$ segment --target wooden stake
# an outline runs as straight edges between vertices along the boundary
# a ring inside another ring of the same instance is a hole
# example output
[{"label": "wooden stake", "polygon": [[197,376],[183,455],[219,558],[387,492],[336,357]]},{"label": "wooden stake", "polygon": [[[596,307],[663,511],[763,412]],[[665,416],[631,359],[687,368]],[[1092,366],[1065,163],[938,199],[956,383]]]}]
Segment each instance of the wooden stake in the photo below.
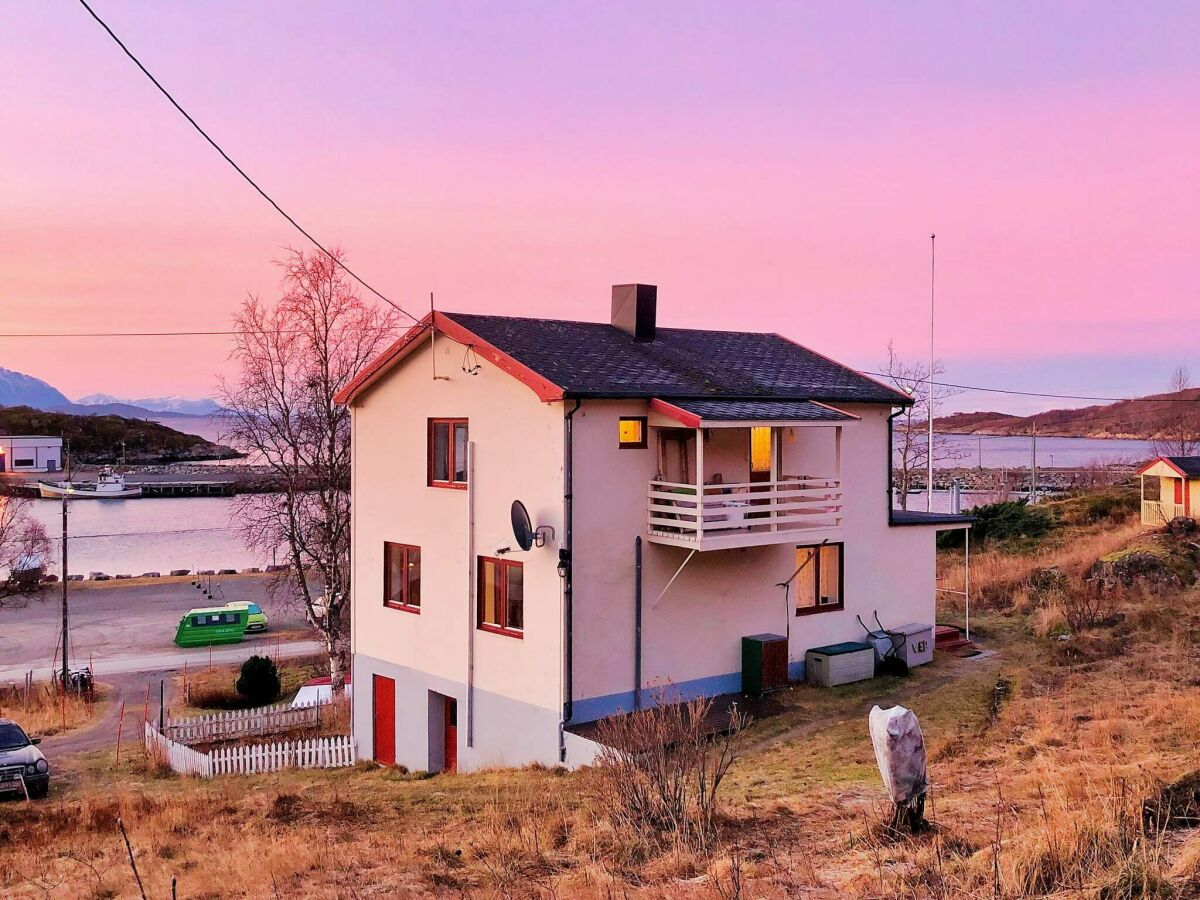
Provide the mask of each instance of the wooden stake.
[{"label": "wooden stake", "polygon": [[127,849],[130,865],[137,883],[142,900],[146,900],[146,894],[139,874],[136,865],[131,845],[128,838],[122,818],[118,817],[117,822]]}]

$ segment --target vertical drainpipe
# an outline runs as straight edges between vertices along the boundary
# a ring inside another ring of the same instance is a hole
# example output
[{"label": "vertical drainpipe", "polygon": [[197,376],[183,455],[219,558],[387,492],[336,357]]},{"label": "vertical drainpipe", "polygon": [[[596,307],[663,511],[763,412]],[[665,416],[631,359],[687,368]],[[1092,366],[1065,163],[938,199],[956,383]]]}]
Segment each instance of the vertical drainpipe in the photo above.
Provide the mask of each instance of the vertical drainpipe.
[{"label": "vertical drainpipe", "polygon": [[639,534],[635,539],[635,597],[634,672],[634,683],[633,706],[635,710],[641,709],[640,694],[640,686],[642,682],[642,629],[643,593],[642,572],[643,568],[642,555],[642,538]]},{"label": "vertical drainpipe", "polygon": [[466,729],[466,746],[472,749],[474,744],[474,654],[476,603],[475,518],[475,442],[467,441],[467,560],[468,586],[467,622],[468,624],[465,709]]},{"label": "vertical drainpipe", "polygon": [[[573,715],[573,498],[573,418],[583,402],[577,398],[573,406],[565,415],[564,496],[564,542],[560,552],[560,566],[563,570],[564,664],[564,695],[562,719],[563,727],[571,723]],[[560,760],[565,761],[565,738],[560,732]]]},{"label": "vertical drainpipe", "polygon": [[893,456],[894,448],[893,420],[904,412],[903,407],[900,407],[887,417],[887,497],[888,525],[892,524],[894,520],[893,512],[894,494]]}]

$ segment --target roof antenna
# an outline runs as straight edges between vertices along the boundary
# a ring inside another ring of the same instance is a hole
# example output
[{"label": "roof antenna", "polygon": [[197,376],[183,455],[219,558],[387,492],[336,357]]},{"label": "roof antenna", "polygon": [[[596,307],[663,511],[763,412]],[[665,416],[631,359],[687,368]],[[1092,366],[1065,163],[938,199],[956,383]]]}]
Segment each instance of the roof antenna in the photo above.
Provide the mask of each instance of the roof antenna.
[{"label": "roof antenna", "polygon": [[431,344],[431,359],[432,377],[434,381],[441,380],[450,381],[449,376],[438,376],[436,369],[436,328],[434,324],[434,295],[432,291],[430,293],[430,322]]}]

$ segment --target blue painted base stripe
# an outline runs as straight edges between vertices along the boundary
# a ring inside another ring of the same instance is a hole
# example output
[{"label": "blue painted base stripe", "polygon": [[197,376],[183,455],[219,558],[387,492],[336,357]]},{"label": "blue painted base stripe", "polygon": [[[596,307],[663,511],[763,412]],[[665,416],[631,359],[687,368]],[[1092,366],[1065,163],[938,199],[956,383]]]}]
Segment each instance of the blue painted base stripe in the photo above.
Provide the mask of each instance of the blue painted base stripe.
[{"label": "blue painted base stripe", "polygon": [[[736,672],[722,675],[711,676],[678,683],[671,683],[651,688],[644,688],[639,692],[642,707],[665,703],[685,702],[694,698],[741,692],[742,673]],[[597,720],[612,715],[631,712],[634,708],[634,695],[632,690],[598,697],[581,699],[574,702],[572,722],[578,724]]]}]

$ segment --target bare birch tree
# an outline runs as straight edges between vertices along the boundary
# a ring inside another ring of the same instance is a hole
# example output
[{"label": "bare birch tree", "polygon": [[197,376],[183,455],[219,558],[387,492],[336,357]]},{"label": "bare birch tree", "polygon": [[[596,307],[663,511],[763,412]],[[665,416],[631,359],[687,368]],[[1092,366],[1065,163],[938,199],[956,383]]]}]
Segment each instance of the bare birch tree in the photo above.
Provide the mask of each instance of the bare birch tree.
[{"label": "bare birch tree", "polygon": [[[896,355],[893,344],[889,343],[887,361],[882,370],[886,380],[898,389],[912,397],[913,403],[897,416],[893,423],[893,466],[896,472],[893,486],[898,493],[898,502],[901,509],[907,509],[908,491],[915,486],[917,478],[925,474],[928,463],[928,417],[932,415],[936,417],[938,402],[959,392],[933,384],[932,397],[930,393],[930,373],[928,364],[904,362]],[[935,433],[933,444],[934,464],[959,458],[964,455],[948,441],[945,435]],[[942,364],[936,362],[932,371],[935,377],[943,372]]]},{"label": "bare birch tree", "polygon": [[[1153,449],[1156,454],[1164,456],[1192,456],[1200,447],[1200,431],[1197,427],[1197,408],[1192,403],[1174,402],[1165,405],[1173,407],[1169,422],[1153,441]],[[1189,391],[1193,386],[1189,371],[1186,367],[1181,365],[1174,370],[1170,383],[1170,392],[1180,394]],[[1200,405],[1200,398],[1195,402]]]},{"label": "bare birch tree", "polygon": [[267,557],[282,549],[290,566],[283,581],[290,598],[301,603],[309,620],[323,635],[329,658],[331,679],[335,692],[343,687],[349,661],[350,614],[350,412],[333,401],[336,394],[384,347],[396,325],[396,313],[365,304],[338,263],[321,253],[290,250],[282,268],[281,296],[273,305],[249,296],[234,317],[235,345],[231,355],[241,369],[235,380],[220,379],[220,399],[226,408],[225,437],[271,471],[279,488],[272,493],[238,495],[235,524],[250,547]]},{"label": "bare birch tree", "polygon": [[20,571],[43,565],[50,553],[50,543],[45,529],[30,513],[30,501],[24,497],[0,496],[0,604],[8,597],[37,590],[37,582],[31,583],[16,576]]}]

